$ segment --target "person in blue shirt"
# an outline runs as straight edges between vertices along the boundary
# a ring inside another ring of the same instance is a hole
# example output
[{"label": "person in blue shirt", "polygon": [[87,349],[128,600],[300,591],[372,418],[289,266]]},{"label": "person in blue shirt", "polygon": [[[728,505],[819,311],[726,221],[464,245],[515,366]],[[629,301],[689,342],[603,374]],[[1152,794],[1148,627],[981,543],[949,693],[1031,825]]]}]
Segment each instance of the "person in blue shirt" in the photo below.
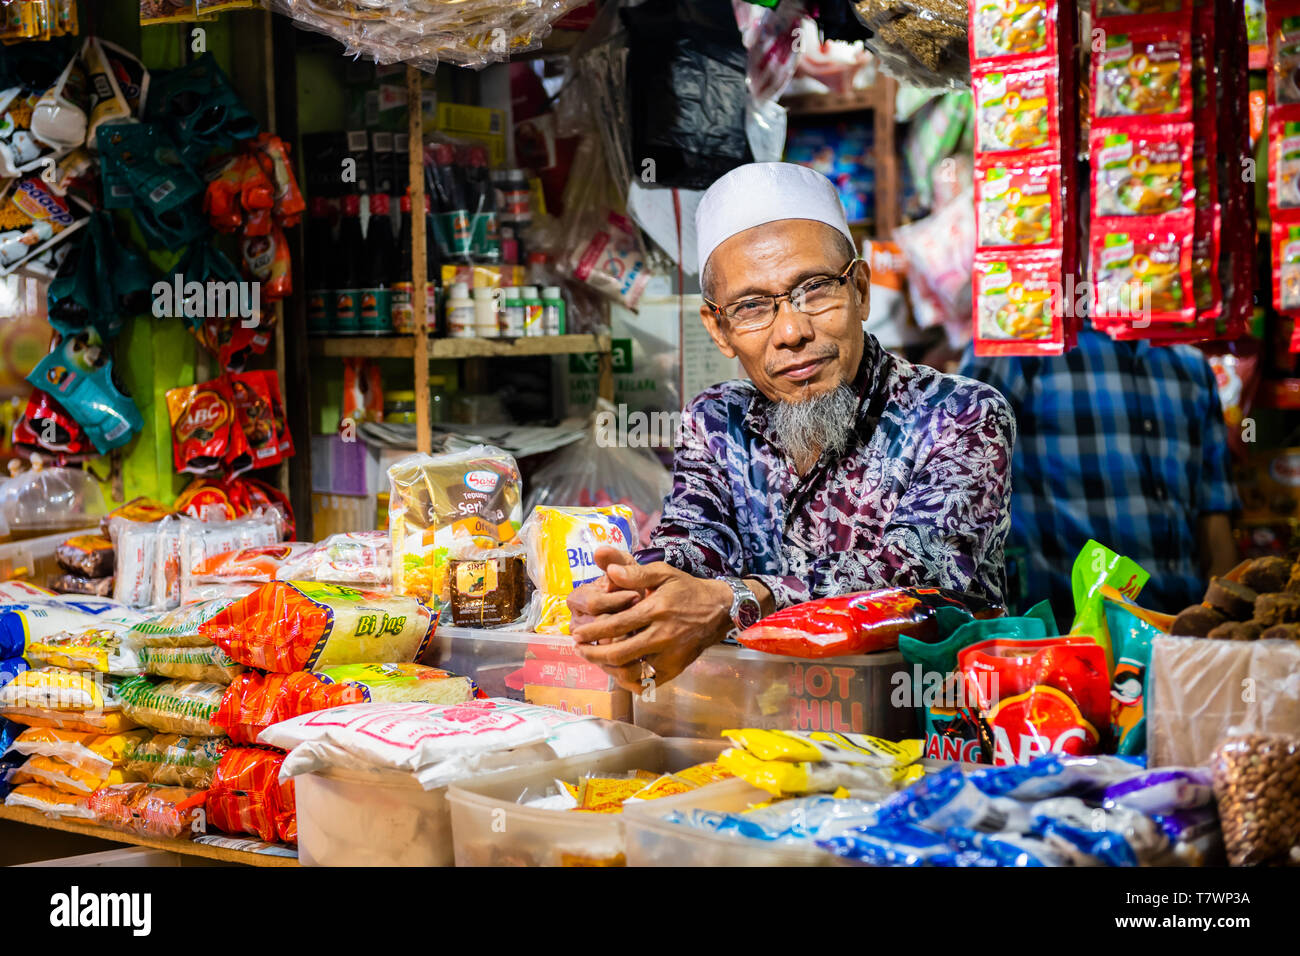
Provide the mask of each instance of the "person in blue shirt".
[{"label": "person in blue shirt", "polygon": [[1027,588],[1022,607],[1047,596],[1063,629],[1074,613],[1070,576],[1073,560],[1089,537],[1136,561],[1152,575],[1137,601],[1147,608],[1173,613],[1201,600],[1209,577],[1230,570],[1239,559],[1231,531],[1230,514],[1238,505],[1228,474],[1229,457],[1224,420],[1212,371],[1202,352],[1190,346],[1155,347],[1144,341],[1120,343],[1093,329],[1082,330],[1077,348],[1060,357],[975,357],[969,349],[959,373],[996,387],[1010,402],[1019,428],[1012,464],[1012,524],[1008,544],[1025,550]]}]

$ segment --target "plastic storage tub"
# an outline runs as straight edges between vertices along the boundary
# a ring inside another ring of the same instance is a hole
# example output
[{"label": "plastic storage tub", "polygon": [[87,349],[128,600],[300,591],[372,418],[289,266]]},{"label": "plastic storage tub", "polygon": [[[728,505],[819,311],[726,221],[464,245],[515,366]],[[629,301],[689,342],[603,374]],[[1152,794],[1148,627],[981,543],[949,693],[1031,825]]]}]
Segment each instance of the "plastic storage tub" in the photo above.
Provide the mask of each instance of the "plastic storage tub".
[{"label": "plastic storage tub", "polygon": [[69,530],[0,544],[0,580],[23,579],[46,587],[51,579],[63,572],[55,559],[55,553],[59,545],[71,537],[83,534],[100,534],[98,527],[80,530]]},{"label": "plastic storage tub", "polygon": [[620,865],[624,855],[623,814],[594,814],[526,807],[516,802],[522,794],[538,797],[557,793],[556,780],[574,781],[585,772],[643,770],[670,772],[715,759],[726,746],[726,741],[651,738],[602,752],[506,771],[451,785],[449,795],[456,866],[515,866]]},{"label": "plastic storage tub", "polygon": [[567,635],[539,634],[523,631],[454,627],[440,624],[422,662],[473,678],[487,695],[554,707],[568,712],[631,722],[632,718],[632,694],[612,686],[606,674],[577,655],[572,638]]},{"label": "plastic storage tub", "polygon": [[729,645],[717,645],[709,649],[673,681],[634,696],[634,723],[664,737],[716,738],[727,728],[756,728],[866,733],[893,740],[918,736],[918,725],[913,708],[892,706],[891,697],[899,683],[895,675],[906,676],[907,666],[898,652],[807,660],[778,656]]},{"label": "plastic storage tub", "polygon": [[777,845],[751,838],[719,834],[663,820],[671,811],[696,808],[726,812],[740,812],[752,805],[771,799],[769,794],[737,778],[707,786],[680,796],[670,797],[629,808],[623,813],[627,866],[649,866],[749,867],[835,866],[843,864],[835,855],[811,847]]}]

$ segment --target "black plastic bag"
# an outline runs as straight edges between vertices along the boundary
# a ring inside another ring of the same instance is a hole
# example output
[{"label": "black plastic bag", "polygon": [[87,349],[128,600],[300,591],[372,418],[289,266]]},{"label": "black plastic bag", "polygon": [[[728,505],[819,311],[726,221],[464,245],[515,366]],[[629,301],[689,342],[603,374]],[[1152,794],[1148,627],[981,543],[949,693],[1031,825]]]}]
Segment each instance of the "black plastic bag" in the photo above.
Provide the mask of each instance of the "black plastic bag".
[{"label": "black plastic bag", "polygon": [[629,53],[627,79],[632,125],[632,173],[652,185],[702,190],[732,168],[753,161],[745,130],[747,56],[729,0],[649,0],[620,12],[628,34]]}]

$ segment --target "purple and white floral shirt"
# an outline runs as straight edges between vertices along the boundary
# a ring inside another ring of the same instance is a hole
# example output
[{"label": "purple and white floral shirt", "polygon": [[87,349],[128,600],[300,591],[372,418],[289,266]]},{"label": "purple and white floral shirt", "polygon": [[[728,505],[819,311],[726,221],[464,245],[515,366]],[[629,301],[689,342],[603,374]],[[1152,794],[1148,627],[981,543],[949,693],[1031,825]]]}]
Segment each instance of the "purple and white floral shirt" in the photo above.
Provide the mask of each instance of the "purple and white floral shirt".
[{"label": "purple and white floral shirt", "polygon": [[854,382],[860,396],[855,439],[837,461],[825,456],[801,478],[765,419],[771,403],[749,380],[724,382],[699,394],[683,413],[682,442],[674,456],[674,487],[665,501],[662,519],[639,561],[663,560],[698,577],[733,575],[758,579],[772,590],[778,608],[820,597],[885,586],[941,586],[1002,601],[1005,585],[1003,549],[1009,526],[1010,467],[1016,427],[1009,404],[997,390],[976,381],[915,365],[887,352],[868,334],[862,364]]}]

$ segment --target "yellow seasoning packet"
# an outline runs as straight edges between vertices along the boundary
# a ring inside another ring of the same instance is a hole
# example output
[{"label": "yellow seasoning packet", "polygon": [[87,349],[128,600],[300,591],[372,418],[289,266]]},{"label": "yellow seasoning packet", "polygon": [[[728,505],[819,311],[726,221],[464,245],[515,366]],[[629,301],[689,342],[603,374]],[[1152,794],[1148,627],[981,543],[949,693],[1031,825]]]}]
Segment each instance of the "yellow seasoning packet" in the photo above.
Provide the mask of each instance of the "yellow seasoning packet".
[{"label": "yellow seasoning packet", "polygon": [[628,798],[628,802],[652,800],[681,794],[697,789],[699,785],[684,780],[672,774],[664,774],[654,781]]},{"label": "yellow seasoning packet", "polygon": [[735,747],[742,748],[761,760],[782,760],[794,762],[810,762],[831,761],[879,767],[899,766],[916,762],[923,752],[924,742],[918,739],[895,742],[867,735],[812,731],[793,731],[754,729],[724,730],[723,734]]},{"label": "yellow seasoning packet", "polygon": [[754,786],[778,797],[807,795],[812,793],[831,792],[842,787],[855,791],[877,791],[884,794],[895,789],[909,777],[909,767],[868,767],[839,762],[794,762],[779,760],[761,760],[744,750],[729,747],[718,759],[725,769]]},{"label": "yellow seasoning packet", "polygon": [[579,801],[579,806],[575,809],[580,811],[614,813],[622,811],[622,805],[625,800],[646,787],[644,778],[627,778],[587,777],[582,780]]},{"label": "yellow seasoning packet", "polygon": [[732,774],[724,768],[717,761],[695,765],[676,772],[675,776],[679,779],[701,786],[733,778]]}]

